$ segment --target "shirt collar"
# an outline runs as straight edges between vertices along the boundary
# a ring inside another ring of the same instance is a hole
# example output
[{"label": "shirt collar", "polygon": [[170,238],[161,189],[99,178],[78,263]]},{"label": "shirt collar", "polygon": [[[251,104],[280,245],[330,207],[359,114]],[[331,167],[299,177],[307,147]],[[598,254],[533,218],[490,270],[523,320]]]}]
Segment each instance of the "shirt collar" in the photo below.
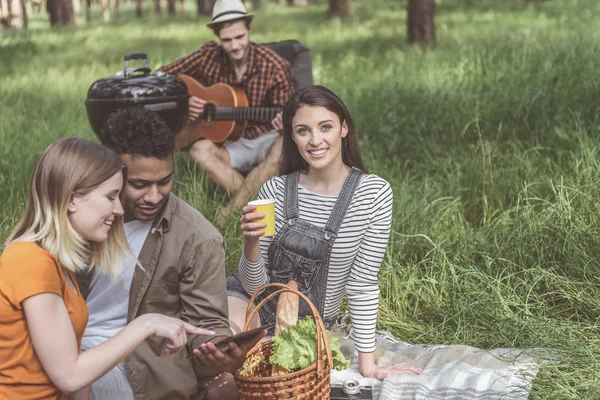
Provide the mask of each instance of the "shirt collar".
[{"label": "shirt collar", "polygon": [[162,234],[168,231],[170,226],[170,222],[173,214],[175,211],[176,202],[172,201],[173,193],[170,193],[161,213],[155,220],[151,229],[151,234],[157,231]]},{"label": "shirt collar", "polygon": [[[247,70],[242,78],[242,82],[246,80],[257,71],[258,65],[256,53],[256,44],[253,42],[249,42],[247,64],[248,62]],[[229,58],[221,46],[219,46],[221,61],[223,68],[224,72],[231,77],[233,82],[237,81],[236,80],[235,72],[232,64]]]}]

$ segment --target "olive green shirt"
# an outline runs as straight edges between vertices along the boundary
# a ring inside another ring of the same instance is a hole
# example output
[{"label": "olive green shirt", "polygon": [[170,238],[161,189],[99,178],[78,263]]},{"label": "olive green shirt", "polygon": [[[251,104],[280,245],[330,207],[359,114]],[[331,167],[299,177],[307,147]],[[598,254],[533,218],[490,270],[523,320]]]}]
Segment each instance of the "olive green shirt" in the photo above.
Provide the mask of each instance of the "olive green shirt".
[{"label": "olive green shirt", "polygon": [[[215,331],[217,335],[231,335],[228,319],[226,284],[225,247],[223,238],[216,228],[196,210],[173,194],[169,198],[161,214],[154,222],[139,255],[139,264],[134,273],[130,291],[128,314],[128,322],[145,313],[158,313],[177,318],[196,326]],[[199,364],[193,359],[189,360],[193,350],[213,336],[190,335],[185,349],[174,355],[164,353],[165,339],[154,336],[147,338],[126,360],[126,371],[135,399],[203,399],[204,391]],[[86,298],[92,273],[78,278],[82,293]]]}]

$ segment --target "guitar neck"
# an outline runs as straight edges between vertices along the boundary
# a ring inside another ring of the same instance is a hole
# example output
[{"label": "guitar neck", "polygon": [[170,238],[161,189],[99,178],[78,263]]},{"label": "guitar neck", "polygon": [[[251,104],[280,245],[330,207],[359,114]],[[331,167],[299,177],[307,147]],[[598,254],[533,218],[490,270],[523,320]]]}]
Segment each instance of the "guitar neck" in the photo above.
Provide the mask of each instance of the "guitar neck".
[{"label": "guitar neck", "polygon": [[267,122],[272,120],[281,109],[276,107],[234,107],[216,106],[214,109],[214,120],[246,120]]}]

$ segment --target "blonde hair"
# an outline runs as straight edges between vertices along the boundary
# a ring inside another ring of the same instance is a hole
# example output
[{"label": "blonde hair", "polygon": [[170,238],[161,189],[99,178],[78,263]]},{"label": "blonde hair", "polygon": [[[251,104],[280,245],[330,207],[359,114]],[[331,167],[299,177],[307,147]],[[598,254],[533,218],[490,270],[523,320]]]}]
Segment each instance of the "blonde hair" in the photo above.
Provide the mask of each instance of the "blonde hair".
[{"label": "blonde hair", "polygon": [[30,189],[24,215],[9,237],[8,241],[27,241],[36,243],[56,257],[63,267],[74,272],[86,270],[90,267],[97,268],[115,278],[130,251],[125,234],[122,217],[117,217],[113,222],[106,241],[101,243],[88,241],[73,228],[68,217],[68,205],[73,194],[85,195],[120,171],[125,174],[124,164],[116,153],[104,146],[79,138],[72,137],[59,140],[49,145],[38,160],[30,184]]}]

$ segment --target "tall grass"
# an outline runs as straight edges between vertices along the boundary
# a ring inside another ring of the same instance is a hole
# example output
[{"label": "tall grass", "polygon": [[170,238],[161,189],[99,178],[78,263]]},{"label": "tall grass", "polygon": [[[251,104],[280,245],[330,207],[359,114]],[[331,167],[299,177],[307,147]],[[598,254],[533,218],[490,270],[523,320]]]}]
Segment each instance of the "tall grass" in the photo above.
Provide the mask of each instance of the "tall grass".
[{"label": "tall grass", "polygon": [[[324,1],[306,8],[290,9],[271,5],[256,16],[252,40],[259,42],[296,38],[312,48],[315,81],[334,89],[348,105],[357,124],[363,154],[370,169],[391,182],[394,190],[394,224],[390,244],[381,271],[381,308],[379,325],[406,341],[416,343],[459,343],[483,348],[504,347],[554,349],[552,362],[545,362],[534,382],[531,399],[600,399],[600,225],[599,221],[600,177],[598,140],[600,133],[600,2],[589,0],[504,1],[474,0],[471,8],[459,0],[442,0],[436,16],[438,42],[433,49],[407,46],[405,1],[353,0],[354,18],[328,21]],[[124,53],[135,50],[148,52],[153,69],[186,54],[212,38],[203,21],[192,16],[135,20],[131,10],[126,10],[122,21],[108,25],[95,23],[74,29],[48,30],[41,19],[33,20],[34,31],[6,34],[0,39],[0,238],[5,239],[21,212],[34,162],[45,146],[59,137],[77,135],[96,140],[88,124],[83,103],[90,83],[120,70]],[[190,163],[186,154],[176,154],[176,192],[212,220],[229,199]],[[240,256],[241,236],[235,215],[222,231],[228,245],[227,270],[235,269]]]}]

